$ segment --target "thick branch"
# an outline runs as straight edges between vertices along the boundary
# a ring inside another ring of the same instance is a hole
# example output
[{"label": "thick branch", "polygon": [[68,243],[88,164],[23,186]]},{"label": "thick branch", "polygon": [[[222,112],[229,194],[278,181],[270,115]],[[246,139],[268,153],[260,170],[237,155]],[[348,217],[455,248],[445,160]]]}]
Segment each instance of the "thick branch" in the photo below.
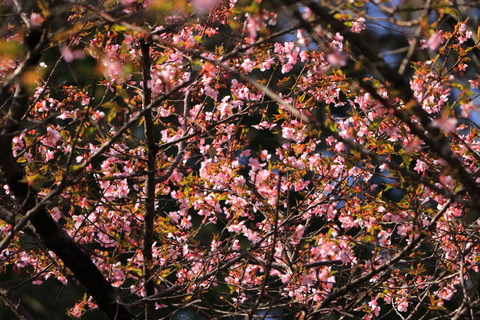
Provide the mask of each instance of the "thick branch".
[{"label": "thick branch", "polygon": [[[157,150],[154,137],[153,111],[149,110],[144,115],[144,132],[146,140],[147,152],[147,175],[145,189],[146,194],[145,205],[143,252],[144,263],[143,267],[144,275],[145,291],[147,296],[155,294],[155,285],[152,272],[153,260],[153,255],[152,250],[154,235],[155,203],[155,186],[156,158]],[[142,55],[143,81],[143,105],[145,109],[151,102],[151,89],[149,86],[151,81],[150,69],[151,65],[150,52],[150,46],[146,41],[142,40],[140,44]],[[151,301],[145,301],[145,320],[151,320],[155,319],[155,302]]]},{"label": "thick branch", "polygon": [[23,320],[33,320],[33,319],[30,315],[22,306],[20,302],[21,301],[15,301],[15,299],[11,297],[9,291],[4,289],[0,289],[0,300],[2,300],[5,305],[13,312],[18,319]]}]

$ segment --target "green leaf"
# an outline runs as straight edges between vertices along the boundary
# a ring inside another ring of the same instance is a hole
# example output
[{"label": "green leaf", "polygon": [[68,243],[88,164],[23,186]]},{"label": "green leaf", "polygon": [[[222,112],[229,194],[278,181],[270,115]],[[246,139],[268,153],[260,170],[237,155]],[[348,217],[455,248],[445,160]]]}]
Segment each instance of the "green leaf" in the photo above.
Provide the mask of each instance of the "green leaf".
[{"label": "green leaf", "polygon": [[115,25],[111,26],[111,30],[113,31],[117,31],[121,32],[129,30],[126,28],[128,27],[122,26],[124,25],[114,24]]}]

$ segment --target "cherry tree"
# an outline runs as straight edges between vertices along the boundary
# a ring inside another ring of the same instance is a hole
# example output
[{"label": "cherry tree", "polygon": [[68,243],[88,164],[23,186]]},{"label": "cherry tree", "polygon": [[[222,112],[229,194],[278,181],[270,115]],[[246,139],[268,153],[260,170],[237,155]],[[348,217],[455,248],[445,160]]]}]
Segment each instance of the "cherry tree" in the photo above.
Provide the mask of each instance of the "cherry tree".
[{"label": "cherry tree", "polygon": [[379,1],[107,0],[5,0],[1,7],[0,73],[1,79],[0,170],[2,182],[0,212],[2,277],[18,273],[21,279],[0,284],[0,299],[20,319],[32,319],[30,305],[20,299],[24,283],[48,287],[52,279],[64,285],[77,285],[86,294],[63,311],[74,319],[101,311],[109,319],[261,319],[475,319],[480,317],[479,239],[480,177],[478,97],[480,57],[475,1]]}]

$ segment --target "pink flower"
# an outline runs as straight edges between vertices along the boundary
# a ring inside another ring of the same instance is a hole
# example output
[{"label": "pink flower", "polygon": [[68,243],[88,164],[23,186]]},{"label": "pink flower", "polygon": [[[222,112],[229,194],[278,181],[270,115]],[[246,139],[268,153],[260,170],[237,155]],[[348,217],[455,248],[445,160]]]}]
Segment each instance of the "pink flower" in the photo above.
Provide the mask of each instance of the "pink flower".
[{"label": "pink flower", "polygon": [[58,221],[61,217],[62,216],[61,211],[58,207],[54,207],[53,209],[52,207],[51,214],[55,221]]},{"label": "pink flower", "polygon": [[335,147],[335,151],[337,152],[341,152],[345,151],[345,144],[341,142],[340,142],[336,144]]},{"label": "pink flower", "polygon": [[216,0],[192,0],[193,8],[195,12],[198,16],[204,16],[209,14],[217,4],[220,1]]},{"label": "pink flower", "polygon": [[258,233],[250,229],[246,228],[245,227],[243,231],[245,236],[246,236],[248,240],[254,243],[258,243],[261,239],[261,238]]},{"label": "pink flower", "polygon": [[263,26],[263,22],[259,16],[257,15],[253,17],[249,15],[247,19],[247,26],[248,34],[251,39],[255,39],[257,36],[257,31],[261,29]]},{"label": "pink flower", "polygon": [[455,187],[456,183],[455,179],[448,175],[441,175],[440,177],[440,181],[443,185],[451,190],[453,190]]},{"label": "pink flower", "polygon": [[408,309],[408,305],[409,305],[408,301],[405,300],[401,302],[396,306],[396,309],[400,312],[406,312]]},{"label": "pink flower", "polygon": [[474,104],[471,102],[466,103],[468,104],[462,104],[460,105],[461,113],[462,117],[469,118],[471,114],[472,110],[476,109]]},{"label": "pink flower", "polygon": [[472,31],[467,31],[466,28],[466,24],[464,23],[462,23],[459,28],[458,31],[460,34],[458,37],[458,41],[461,43],[463,43],[469,39],[470,39],[472,35]]},{"label": "pink flower", "polygon": [[387,232],[386,230],[381,230],[378,235],[379,237],[379,244],[384,247],[390,245],[391,243],[389,237],[390,239],[391,232]]},{"label": "pink flower", "polygon": [[188,217],[183,217],[180,224],[182,228],[186,229],[190,229],[192,226],[192,224],[190,220],[191,220],[191,216],[186,216]]},{"label": "pink flower", "polygon": [[422,173],[426,171],[428,169],[428,165],[423,161],[421,160],[417,160],[416,163],[416,167],[415,165],[414,170],[418,172],[418,173]]},{"label": "pink flower", "polygon": [[376,298],[375,300],[371,300],[368,304],[371,309],[371,311],[376,315],[374,316],[378,316],[380,311],[380,306],[378,304]]},{"label": "pink flower", "polygon": [[480,87],[480,81],[476,80],[468,80],[468,81],[473,89],[476,89]]},{"label": "pink flower", "polygon": [[442,117],[433,121],[432,124],[433,127],[436,127],[446,132],[450,132],[456,129],[457,120],[454,118],[446,117]]},{"label": "pink flower", "polygon": [[261,71],[265,71],[271,69],[272,66],[275,62],[276,61],[272,58],[268,58],[260,65],[260,69]]},{"label": "pink flower", "polygon": [[307,62],[309,59],[309,53],[307,51],[304,51],[300,52],[300,58],[301,62]]},{"label": "pink flower", "polygon": [[43,21],[43,18],[41,14],[37,13],[32,13],[30,17],[30,22],[32,27],[40,27]]},{"label": "pink flower", "polygon": [[257,171],[262,169],[261,165],[258,160],[254,158],[250,158],[249,160],[249,164],[252,170]]},{"label": "pink flower", "polygon": [[51,127],[47,127],[47,134],[43,142],[46,146],[52,147],[56,145],[58,141],[60,141],[62,138],[61,134],[55,129]]},{"label": "pink flower", "polygon": [[83,58],[85,55],[84,51],[82,50],[72,50],[67,46],[62,46],[60,49],[62,56],[65,61],[69,63],[73,61],[74,60]]},{"label": "pink flower", "polygon": [[400,224],[397,228],[397,232],[400,236],[405,237],[411,230],[411,226],[407,224]]},{"label": "pink flower", "polygon": [[294,132],[295,134],[295,129],[287,127],[283,127],[282,130],[282,136],[283,138],[292,140],[295,139]]},{"label": "pink flower", "polygon": [[272,124],[267,121],[263,121],[256,125],[251,126],[258,130],[271,129],[271,128],[276,126],[276,124]]},{"label": "pink flower", "polygon": [[281,72],[284,74],[290,72],[293,68],[293,64],[289,63],[285,63],[287,64],[282,65]]},{"label": "pink flower", "polygon": [[206,85],[204,89],[205,94],[210,97],[214,100],[217,100],[218,92],[218,91],[207,85]]},{"label": "pink flower", "polygon": [[347,62],[347,58],[346,54],[338,49],[334,49],[328,53],[327,56],[327,61],[333,66],[337,66],[341,67],[345,66]]},{"label": "pink flower", "polygon": [[360,17],[353,22],[353,26],[351,27],[351,31],[354,33],[359,33],[364,30],[366,29],[365,20],[365,18],[364,17]]},{"label": "pink flower", "polygon": [[241,65],[242,69],[247,73],[250,73],[255,65],[255,63],[249,59],[248,58],[244,60],[244,61]]},{"label": "pink flower", "polygon": [[416,137],[414,139],[405,141],[404,142],[403,141],[405,150],[408,154],[412,154],[417,151],[420,150],[422,142],[421,140]]},{"label": "pink flower", "polygon": [[426,45],[431,51],[435,51],[440,45],[442,42],[442,38],[441,33],[437,32],[436,32],[432,34],[428,40],[427,39]]},{"label": "pink flower", "polygon": [[304,36],[303,31],[304,30],[298,29],[297,31],[297,35],[298,43],[303,46],[307,47],[309,44],[309,40]]},{"label": "pink flower", "polygon": [[451,299],[456,290],[452,284],[450,284],[446,286],[437,291],[437,296],[442,299],[447,301]]},{"label": "pink flower", "polygon": [[244,221],[241,222],[237,224],[232,224],[227,227],[227,229],[229,232],[236,233],[240,232],[244,227]]},{"label": "pink flower", "polygon": [[223,117],[227,117],[232,115],[233,114],[232,109],[233,111],[233,106],[227,101],[229,97],[230,96],[225,96],[222,100],[222,101],[217,108],[220,113]]}]

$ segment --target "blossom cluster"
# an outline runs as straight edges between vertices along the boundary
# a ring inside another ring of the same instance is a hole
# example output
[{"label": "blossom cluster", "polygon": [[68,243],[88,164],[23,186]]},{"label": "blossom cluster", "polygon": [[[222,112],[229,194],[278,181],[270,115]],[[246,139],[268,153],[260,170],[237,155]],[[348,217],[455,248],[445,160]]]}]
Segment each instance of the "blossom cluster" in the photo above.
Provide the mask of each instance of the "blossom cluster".
[{"label": "blossom cluster", "polygon": [[[278,12],[257,0],[247,7],[233,1],[203,1],[183,2],[170,12],[156,1],[109,1],[92,12],[89,5],[69,12],[72,32],[54,34],[45,55],[57,58],[58,67],[46,62],[46,73],[36,80],[25,122],[12,139],[12,154],[25,172],[28,184],[40,199],[63,183],[60,195],[46,204],[47,210],[71,238],[90,252],[94,263],[112,286],[130,294],[129,299],[141,299],[153,293],[178,287],[180,295],[155,300],[159,315],[166,316],[176,304],[204,308],[209,298],[212,317],[237,312],[246,314],[273,301],[298,317],[311,311],[310,320],[334,312],[352,314],[360,319],[373,319],[392,310],[402,315],[420,309],[443,313],[455,297],[470,298],[465,282],[477,281],[479,249],[474,184],[479,184],[479,129],[471,124],[478,109],[475,97],[480,80],[469,73],[469,52],[479,49],[465,20],[448,31],[425,25],[419,47],[428,58],[411,63],[411,75],[403,88],[387,77],[362,68],[361,59],[373,58],[353,47],[351,37],[364,34],[369,17],[348,7],[348,14],[331,16],[345,28],[313,27],[283,38],[274,34],[283,28]],[[68,278],[59,258],[44,249],[25,246],[19,234],[1,254],[4,272],[11,266],[20,272],[30,272],[36,285],[54,276],[65,284]],[[0,61],[0,76],[4,84],[20,61],[11,55]],[[298,26],[317,23],[318,7],[304,8]],[[97,305],[87,296],[69,311],[74,318]],[[137,9],[145,15],[146,23],[136,23]],[[370,62],[377,73],[383,69],[379,61]],[[83,74],[86,64],[94,70],[88,77]],[[71,72],[72,77],[61,75],[57,68]],[[16,36],[4,41],[21,45]],[[92,15],[101,17],[101,22],[89,21]],[[0,229],[6,233],[11,227],[2,223]],[[469,81],[456,82],[466,75]]]}]

